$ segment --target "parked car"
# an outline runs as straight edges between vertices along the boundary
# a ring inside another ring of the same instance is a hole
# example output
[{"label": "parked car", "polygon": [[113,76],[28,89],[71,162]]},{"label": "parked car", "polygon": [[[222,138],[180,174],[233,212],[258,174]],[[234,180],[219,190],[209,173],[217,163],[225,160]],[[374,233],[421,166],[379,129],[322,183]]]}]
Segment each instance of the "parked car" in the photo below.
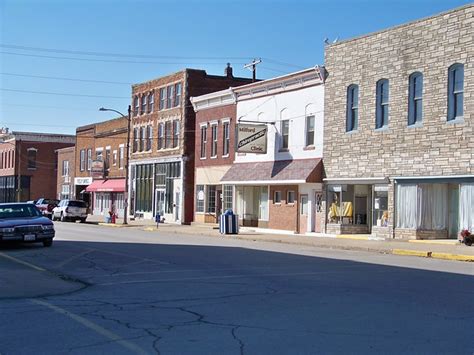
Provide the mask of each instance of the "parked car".
[{"label": "parked car", "polygon": [[42,212],[43,216],[47,217],[51,219],[52,217],[52,212],[54,208],[58,205],[60,201],[56,199],[53,199],[41,198],[36,201],[36,207]]},{"label": "parked car", "polygon": [[86,202],[79,200],[61,200],[58,205],[58,206],[53,209],[52,214],[52,220],[69,221],[78,221],[78,220],[82,223],[86,222],[87,214],[87,206]]},{"label": "parked car", "polygon": [[0,242],[14,241],[31,242],[42,242],[45,247],[51,246],[55,235],[54,225],[52,221],[42,215],[42,214],[34,204],[26,203],[2,203],[0,206]]}]

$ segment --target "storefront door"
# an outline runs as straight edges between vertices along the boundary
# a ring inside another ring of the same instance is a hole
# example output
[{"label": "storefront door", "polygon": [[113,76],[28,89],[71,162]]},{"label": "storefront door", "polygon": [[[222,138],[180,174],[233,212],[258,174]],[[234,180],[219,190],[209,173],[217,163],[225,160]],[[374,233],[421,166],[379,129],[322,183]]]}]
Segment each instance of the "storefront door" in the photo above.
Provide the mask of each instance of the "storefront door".
[{"label": "storefront door", "polygon": [[309,195],[305,194],[304,195],[300,195],[300,200],[299,221],[299,233],[301,234],[305,234],[308,230],[308,196]]},{"label": "storefront door", "polygon": [[164,217],[165,197],[166,196],[165,189],[156,189],[155,194],[155,217],[156,215],[156,214],[160,214],[161,218]]}]

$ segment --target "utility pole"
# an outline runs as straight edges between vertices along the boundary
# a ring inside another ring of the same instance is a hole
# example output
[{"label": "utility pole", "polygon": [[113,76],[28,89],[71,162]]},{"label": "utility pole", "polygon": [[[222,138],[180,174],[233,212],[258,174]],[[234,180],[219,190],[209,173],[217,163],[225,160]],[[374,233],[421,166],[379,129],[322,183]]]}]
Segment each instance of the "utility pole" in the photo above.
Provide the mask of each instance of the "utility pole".
[{"label": "utility pole", "polygon": [[248,68],[249,70],[251,67],[252,73],[252,82],[255,82],[256,80],[256,65],[262,62],[261,59],[261,58],[257,59],[254,59],[252,62],[245,65],[244,64],[244,68]]}]

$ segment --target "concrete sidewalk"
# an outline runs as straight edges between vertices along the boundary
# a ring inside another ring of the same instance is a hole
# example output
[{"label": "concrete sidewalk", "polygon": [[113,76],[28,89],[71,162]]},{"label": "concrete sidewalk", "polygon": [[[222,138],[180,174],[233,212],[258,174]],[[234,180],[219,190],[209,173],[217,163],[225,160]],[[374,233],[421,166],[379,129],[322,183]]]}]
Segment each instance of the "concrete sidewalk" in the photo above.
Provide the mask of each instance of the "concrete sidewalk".
[{"label": "concrete sidewalk", "polygon": [[368,236],[342,235],[338,236],[328,235],[301,235],[286,233],[265,233],[260,230],[252,228],[241,228],[238,235],[223,235],[219,233],[217,224],[202,224],[182,225],[170,223],[162,223],[157,229],[155,221],[142,219],[129,221],[129,225],[123,225],[120,218],[115,225],[103,223],[103,219],[95,216],[88,216],[88,222],[98,224],[105,227],[136,227],[154,233],[171,233],[235,239],[280,243],[311,246],[323,248],[367,251],[390,254],[414,256],[463,261],[474,261],[474,247],[468,247],[455,240],[373,240]]}]

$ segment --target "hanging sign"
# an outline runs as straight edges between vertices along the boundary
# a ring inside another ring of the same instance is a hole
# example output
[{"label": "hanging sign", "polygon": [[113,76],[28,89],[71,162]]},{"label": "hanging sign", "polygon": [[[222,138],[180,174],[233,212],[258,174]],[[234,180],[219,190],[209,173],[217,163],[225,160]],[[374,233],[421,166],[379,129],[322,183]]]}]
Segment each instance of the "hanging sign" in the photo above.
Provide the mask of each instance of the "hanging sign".
[{"label": "hanging sign", "polygon": [[265,125],[237,124],[237,153],[247,153],[266,154],[267,150],[267,126]]}]

